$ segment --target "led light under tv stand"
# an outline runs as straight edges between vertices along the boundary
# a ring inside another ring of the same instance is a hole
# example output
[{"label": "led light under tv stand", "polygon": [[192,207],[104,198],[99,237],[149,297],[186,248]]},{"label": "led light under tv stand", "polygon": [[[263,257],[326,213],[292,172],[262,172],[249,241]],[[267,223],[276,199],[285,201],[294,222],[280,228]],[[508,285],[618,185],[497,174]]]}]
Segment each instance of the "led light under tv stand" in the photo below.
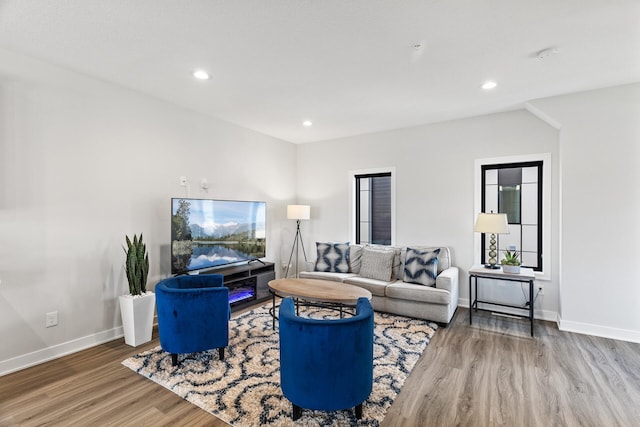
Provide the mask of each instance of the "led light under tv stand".
[{"label": "led light under tv stand", "polygon": [[268,282],[275,279],[275,267],[273,262],[262,262],[256,263],[251,262],[244,264],[231,266],[208,270],[199,274],[222,274],[224,277],[224,284],[229,290],[230,302],[232,311],[263,301],[269,300],[271,297],[268,286]]}]

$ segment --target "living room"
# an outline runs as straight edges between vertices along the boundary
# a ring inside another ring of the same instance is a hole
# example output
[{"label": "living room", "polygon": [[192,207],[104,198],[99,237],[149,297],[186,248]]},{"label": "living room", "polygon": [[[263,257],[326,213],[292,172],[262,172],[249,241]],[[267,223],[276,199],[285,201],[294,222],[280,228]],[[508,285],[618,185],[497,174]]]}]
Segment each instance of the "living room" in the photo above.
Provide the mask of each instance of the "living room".
[{"label": "living room", "polygon": [[[350,237],[350,171],[393,167],[395,171],[395,243],[449,245],[463,285],[467,283],[467,269],[479,260],[475,247],[476,160],[550,154],[550,267],[543,294],[536,302],[536,317],[556,323],[559,330],[640,343],[640,274],[634,263],[639,257],[640,219],[640,126],[640,72],[637,55],[632,67],[594,88],[566,91],[561,88],[522,101],[519,106],[444,120],[299,143],[262,133],[135,90],[6,47],[9,43],[0,43],[0,313],[3,344],[0,348],[0,376],[122,337],[118,297],[126,291],[122,246],[125,234],[143,233],[150,251],[150,284],[169,276],[170,197],[190,197],[267,201],[267,259],[276,263],[280,277],[295,234],[295,222],[286,219],[286,205],[296,203],[311,205],[311,220],[303,222],[304,244],[312,250],[316,241],[348,241]],[[45,328],[45,313],[58,312],[58,326]],[[469,294],[461,285],[459,307],[469,307]],[[247,105],[257,119],[269,105]],[[638,37],[629,37],[629,44],[638,51]],[[191,81],[187,93],[195,94],[200,88]],[[180,176],[188,177],[189,187],[179,185]],[[209,181],[208,189],[201,188],[201,179]]]}]

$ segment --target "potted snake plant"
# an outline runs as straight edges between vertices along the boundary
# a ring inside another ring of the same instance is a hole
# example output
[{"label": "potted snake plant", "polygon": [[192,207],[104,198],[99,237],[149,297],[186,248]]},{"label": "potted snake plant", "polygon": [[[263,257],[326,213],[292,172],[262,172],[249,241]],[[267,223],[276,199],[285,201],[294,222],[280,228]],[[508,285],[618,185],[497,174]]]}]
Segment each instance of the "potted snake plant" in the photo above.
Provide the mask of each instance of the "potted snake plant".
[{"label": "potted snake plant", "polygon": [[514,249],[515,250],[506,249],[504,257],[501,261],[501,263],[504,273],[520,274],[520,267],[521,263],[520,261],[518,252]]},{"label": "potted snake plant", "polygon": [[154,293],[146,289],[149,266],[148,254],[141,233],[139,239],[134,233],[133,240],[126,236],[126,245],[123,249],[126,255],[125,264],[125,270],[129,288],[129,294],[121,295],[119,299],[125,338],[125,343],[134,347],[147,342],[151,340],[155,302],[155,297]]}]

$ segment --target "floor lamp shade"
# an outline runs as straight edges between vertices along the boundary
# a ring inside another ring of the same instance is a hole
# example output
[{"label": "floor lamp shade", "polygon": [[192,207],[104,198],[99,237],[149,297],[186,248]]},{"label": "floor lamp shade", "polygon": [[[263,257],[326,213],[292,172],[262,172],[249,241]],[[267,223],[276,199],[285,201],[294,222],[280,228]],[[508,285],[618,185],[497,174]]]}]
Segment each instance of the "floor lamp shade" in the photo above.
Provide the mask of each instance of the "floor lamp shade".
[{"label": "floor lamp shade", "polygon": [[287,205],[287,219],[304,220],[310,220],[310,205]]},{"label": "floor lamp shade", "polygon": [[499,268],[496,264],[497,247],[496,246],[496,234],[508,234],[509,232],[507,215],[503,213],[479,213],[477,217],[474,229],[477,232],[491,234],[490,238],[489,253],[489,259],[488,264],[485,265],[486,268],[494,269]]}]

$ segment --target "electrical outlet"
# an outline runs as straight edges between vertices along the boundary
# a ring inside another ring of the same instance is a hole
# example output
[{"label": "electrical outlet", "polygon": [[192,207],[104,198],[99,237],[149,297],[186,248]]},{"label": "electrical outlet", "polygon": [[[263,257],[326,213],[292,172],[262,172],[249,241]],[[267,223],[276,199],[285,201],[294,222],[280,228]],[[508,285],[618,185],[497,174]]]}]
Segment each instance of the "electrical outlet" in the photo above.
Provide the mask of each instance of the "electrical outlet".
[{"label": "electrical outlet", "polygon": [[56,326],[58,325],[58,314],[57,310],[52,312],[46,313],[46,319],[45,324],[46,328]]},{"label": "electrical outlet", "polygon": [[544,294],[544,289],[543,285],[539,284],[537,286],[538,291],[538,295],[543,296]]},{"label": "electrical outlet", "polygon": [[179,179],[180,186],[187,186],[187,177],[185,176],[180,176]]}]

